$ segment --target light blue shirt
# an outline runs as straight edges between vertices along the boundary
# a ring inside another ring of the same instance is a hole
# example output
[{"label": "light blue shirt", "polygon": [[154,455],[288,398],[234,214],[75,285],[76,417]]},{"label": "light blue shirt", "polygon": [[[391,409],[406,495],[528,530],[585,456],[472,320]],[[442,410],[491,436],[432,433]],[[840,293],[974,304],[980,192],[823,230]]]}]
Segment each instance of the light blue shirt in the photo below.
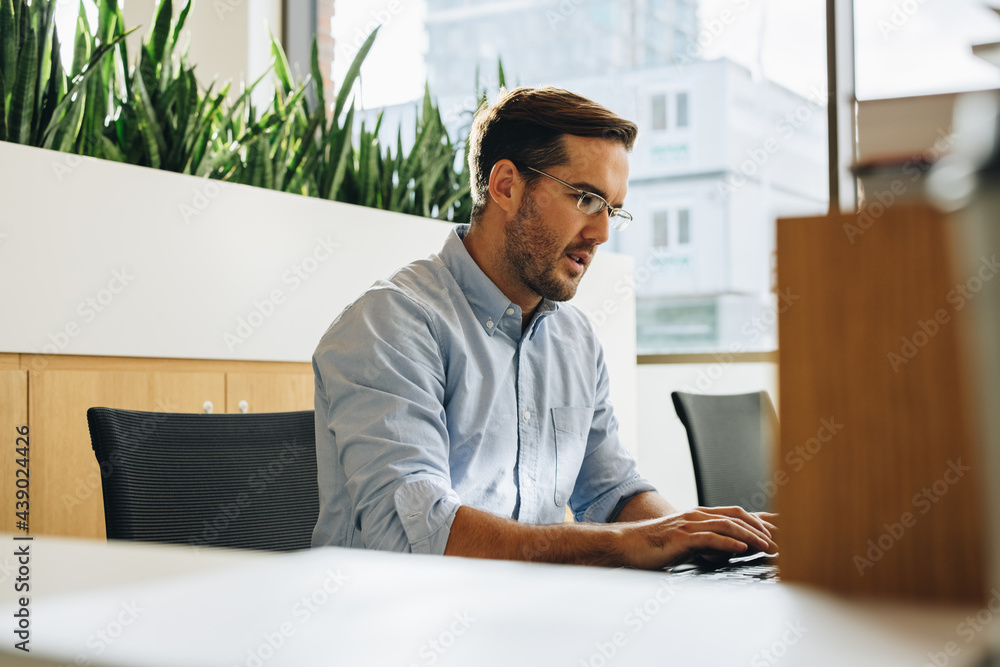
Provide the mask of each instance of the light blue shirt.
[{"label": "light blue shirt", "polygon": [[586,316],[574,307],[544,299],[522,335],[522,313],[478,267],[461,241],[469,226],[461,225],[450,235],[440,253],[402,268],[387,281],[380,281],[340,314],[322,338],[314,354],[316,438],[321,506],[312,544],[443,554],[457,508],[462,504],[530,523],[562,523],[567,501],[577,521],[607,522],[623,500],[654,488],[637,473],[635,462],[622,445],[608,395],[609,381],[601,346]]}]

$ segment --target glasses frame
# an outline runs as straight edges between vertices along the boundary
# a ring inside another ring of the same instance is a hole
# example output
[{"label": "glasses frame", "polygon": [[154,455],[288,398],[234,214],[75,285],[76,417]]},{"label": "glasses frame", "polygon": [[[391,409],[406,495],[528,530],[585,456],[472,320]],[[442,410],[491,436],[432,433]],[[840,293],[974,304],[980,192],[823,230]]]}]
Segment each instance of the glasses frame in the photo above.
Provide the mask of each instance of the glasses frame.
[{"label": "glasses frame", "polygon": [[577,192],[579,196],[577,199],[577,208],[586,213],[583,208],[583,197],[588,196],[595,197],[603,203],[603,207],[587,215],[597,215],[606,208],[608,209],[609,223],[616,231],[624,231],[632,220],[632,215],[622,208],[615,208],[603,197],[595,193],[586,191],[576,187],[550,174],[530,166],[526,168],[541,175],[545,176]]}]

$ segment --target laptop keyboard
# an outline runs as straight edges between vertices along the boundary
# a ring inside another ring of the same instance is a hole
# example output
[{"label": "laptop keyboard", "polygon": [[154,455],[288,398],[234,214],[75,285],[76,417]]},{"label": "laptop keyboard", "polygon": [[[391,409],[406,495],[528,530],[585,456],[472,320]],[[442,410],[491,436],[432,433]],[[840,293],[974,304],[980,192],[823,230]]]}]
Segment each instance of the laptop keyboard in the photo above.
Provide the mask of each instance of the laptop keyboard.
[{"label": "laptop keyboard", "polygon": [[762,554],[744,559],[737,559],[717,565],[698,564],[688,563],[668,568],[668,572],[681,579],[693,579],[719,581],[739,585],[773,584],[779,582],[779,575],[775,557]]}]

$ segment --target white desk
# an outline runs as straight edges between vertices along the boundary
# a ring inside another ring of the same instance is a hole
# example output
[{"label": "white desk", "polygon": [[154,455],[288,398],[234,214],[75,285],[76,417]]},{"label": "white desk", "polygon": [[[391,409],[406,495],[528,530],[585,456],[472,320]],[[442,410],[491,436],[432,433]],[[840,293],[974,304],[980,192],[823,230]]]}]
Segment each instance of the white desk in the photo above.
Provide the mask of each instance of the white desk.
[{"label": "white desk", "polygon": [[[257,667],[327,665],[591,665],[736,665],[921,667],[953,641],[960,651],[947,665],[971,665],[985,652],[988,631],[978,633],[967,643],[956,629],[973,610],[854,602],[786,584],[734,588],[701,581],[678,583],[662,573],[402,555],[331,548],[291,554],[266,554],[38,537],[31,542],[15,542],[10,535],[0,535],[3,556],[0,560],[0,664],[9,665],[82,664],[148,666],[215,665]],[[31,544],[31,655],[13,650],[14,545]]]}]

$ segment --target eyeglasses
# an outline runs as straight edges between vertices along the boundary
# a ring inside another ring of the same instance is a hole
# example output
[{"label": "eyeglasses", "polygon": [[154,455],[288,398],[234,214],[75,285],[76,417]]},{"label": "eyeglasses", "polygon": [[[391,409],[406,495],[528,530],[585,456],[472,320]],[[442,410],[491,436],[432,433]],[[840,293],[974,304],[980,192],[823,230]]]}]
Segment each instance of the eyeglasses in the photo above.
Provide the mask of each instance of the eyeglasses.
[{"label": "eyeglasses", "polygon": [[606,207],[608,211],[610,225],[617,231],[624,231],[632,219],[632,215],[620,208],[613,207],[600,195],[582,190],[562,180],[535,168],[529,166],[526,168],[562,184],[578,193],[577,202],[578,209],[589,215],[594,215],[599,213]]}]

